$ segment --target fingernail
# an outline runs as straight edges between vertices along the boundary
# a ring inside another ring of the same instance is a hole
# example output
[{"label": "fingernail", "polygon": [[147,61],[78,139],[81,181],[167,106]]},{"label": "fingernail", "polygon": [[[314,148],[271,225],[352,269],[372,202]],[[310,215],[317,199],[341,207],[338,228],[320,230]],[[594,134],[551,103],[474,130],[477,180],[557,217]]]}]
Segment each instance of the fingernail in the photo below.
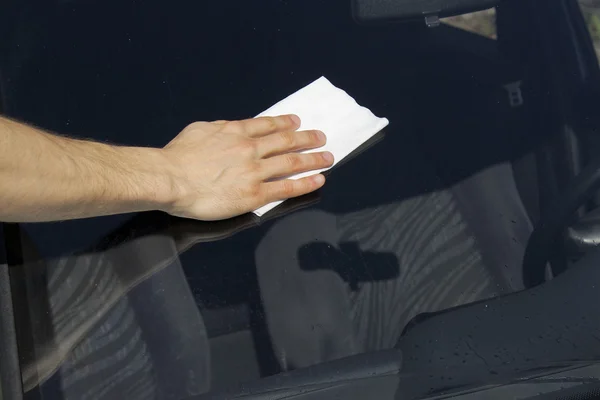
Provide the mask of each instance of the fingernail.
[{"label": "fingernail", "polygon": [[327,139],[325,134],[321,131],[316,131],[317,134],[320,140],[320,141],[325,142],[326,142]]},{"label": "fingernail", "polygon": [[293,121],[295,125],[299,125],[301,124],[301,120],[300,119],[297,115],[290,115],[290,119]]},{"label": "fingernail", "polygon": [[324,160],[328,162],[328,163],[332,163],[334,160],[333,154],[329,152],[324,152],[322,155]]},{"label": "fingernail", "polygon": [[315,183],[315,184],[320,185],[324,184],[325,180],[325,177],[323,175],[319,174],[317,175],[315,175],[313,179]]}]

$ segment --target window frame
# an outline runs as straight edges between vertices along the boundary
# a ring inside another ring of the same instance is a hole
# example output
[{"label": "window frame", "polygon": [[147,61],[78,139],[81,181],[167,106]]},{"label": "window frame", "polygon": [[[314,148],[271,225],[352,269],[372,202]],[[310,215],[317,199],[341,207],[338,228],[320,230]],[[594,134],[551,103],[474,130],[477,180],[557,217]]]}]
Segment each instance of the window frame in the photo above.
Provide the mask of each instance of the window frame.
[{"label": "window frame", "polygon": [[0,400],[3,399],[19,400],[23,398],[23,390],[22,386],[15,318],[13,304],[13,291],[10,276],[9,256],[10,243],[7,239],[7,231],[10,232],[12,224],[0,224],[0,308],[1,312],[0,317]]}]

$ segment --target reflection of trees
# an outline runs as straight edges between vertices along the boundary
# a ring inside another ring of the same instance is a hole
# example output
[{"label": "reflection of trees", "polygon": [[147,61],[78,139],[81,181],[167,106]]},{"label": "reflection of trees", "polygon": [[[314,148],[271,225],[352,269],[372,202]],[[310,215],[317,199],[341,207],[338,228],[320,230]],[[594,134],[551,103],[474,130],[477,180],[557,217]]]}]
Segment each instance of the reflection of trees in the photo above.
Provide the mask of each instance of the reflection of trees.
[{"label": "reflection of trees", "polygon": [[579,0],[579,4],[580,3],[582,7],[599,8],[600,8],[600,0]]},{"label": "reflection of trees", "polygon": [[590,33],[594,42],[594,45],[599,58],[600,60],[600,0],[579,0],[583,14],[590,31]]},{"label": "reflection of trees", "polygon": [[[455,17],[445,18],[443,21],[448,24],[455,27],[479,34],[486,37],[492,38],[496,38],[496,33],[495,8],[489,10],[461,15]],[[579,0],[583,14],[590,31],[596,51],[600,61],[600,0]]]},{"label": "reflection of trees", "polygon": [[455,27],[479,34],[486,37],[492,38],[496,38],[496,14],[495,9],[491,9],[483,11],[471,13],[443,19],[443,22]]}]

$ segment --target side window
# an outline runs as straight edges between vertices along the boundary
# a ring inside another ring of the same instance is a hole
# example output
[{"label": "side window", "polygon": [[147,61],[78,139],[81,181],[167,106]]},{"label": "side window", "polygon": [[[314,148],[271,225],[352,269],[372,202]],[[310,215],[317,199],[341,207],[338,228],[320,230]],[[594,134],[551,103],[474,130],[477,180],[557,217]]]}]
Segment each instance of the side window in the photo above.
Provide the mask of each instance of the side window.
[{"label": "side window", "polygon": [[462,29],[493,39],[497,39],[496,18],[496,9],[486,10],[442,19],[443,22],[454,27]]},{"label": "side window", "polygon": [[587,25],[589,29],[591,35],[594,42],[594,46],[599,59],[600,61],[600,0],[578,0]]}]

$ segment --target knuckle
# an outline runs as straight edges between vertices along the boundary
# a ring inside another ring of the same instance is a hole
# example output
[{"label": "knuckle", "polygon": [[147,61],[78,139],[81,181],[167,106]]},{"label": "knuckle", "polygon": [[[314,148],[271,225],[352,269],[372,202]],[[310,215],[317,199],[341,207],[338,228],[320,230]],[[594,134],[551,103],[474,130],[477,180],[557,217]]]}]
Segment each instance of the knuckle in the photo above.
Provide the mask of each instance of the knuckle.
[{"label": "knuckle", "polygon": [[222,124],[222,128],[223,130],[228,132],[240,134],[240,133],[244,133],[244,124],[240,121],[228,121]]},{"label": "knuckle", "polygon": [[192,131],[202,129],[206,127],[206,122],[197,121],[192,123],[188,124],[184,130],[185,131]]},{"label": "knuckle", "polygon": [[294,148],[297,144],[297,140],[295,135],[291,133],[282,133],[280,136],[283,145],[287,148]]},{"label": "knuckle", "polygon": [[315,154],[313,155],[314,159],[314,164],[317,166],[322,167],[326,167],[331,166],[332,162],[324,158],[323,154]]},{"label": "knuckle", "polygon": [[247,170],[251,175],[255,175],[259,174],[262,170],[262,167],[260,163],[256,161],[251,161],[247,166]]},{"label": "knuckle", "polygon": [[242,199],[251,198],[253,199],[258,197],[259,196],[261,192],[261,188],[259,184],[257,183],[249,183],[243,187],[240,194]]},{"label": "knuckle", "polygon": [[321,142],[321,135],[319,131],[310,131],[309,134],[309,142],[312,144],[317,144]]},{"label": "knuckle", "polygon": [[244,140],[239,143],[239,151],[242,156],[251,157],[255,155],[257,147],[255,142],[251,140]]},{"label": "knuckle", "polygon": [[261,194],[261,185],[257,183],[253,183],[255,184],[250,185],[249,192],[251,198],[256,198],[260,196]]},{"label": "knuckle", "polygon": [[303,163],[302,158],[298,155],[294,154],[290,154],[286,156],[285,160],[286,164],[290,169],[291,170],[296,170],[302,167]]},{"label": "knuckle", "polygon": [[295,182],[291,180],[285,180],[281,182],[280,188],[280,192],[283,197],[289,197],[294,195],[295,191]]},{"label": "knuckle", "polygon": [[319,168],[320,167],[326,167],[328,163],[325,160],[320,154],[311,154],[311,158],[310,163],[311,167]]},{"label": "knuckle", "polygon": [[265,121],[265,130],[270,131],[274,131],[278,129],[278,124],[276,118],[267,118]]}]

